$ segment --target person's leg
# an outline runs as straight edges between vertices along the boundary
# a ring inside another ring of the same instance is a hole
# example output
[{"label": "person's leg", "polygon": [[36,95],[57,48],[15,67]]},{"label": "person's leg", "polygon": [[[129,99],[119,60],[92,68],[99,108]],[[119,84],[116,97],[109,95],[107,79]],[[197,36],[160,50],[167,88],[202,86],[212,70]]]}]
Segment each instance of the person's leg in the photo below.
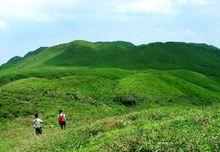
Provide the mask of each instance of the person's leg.
[{"label": "person's leg", "polygon": [[37,135],[39,135],[39,128],[35,128],[36,134]]},{"label": "person's leg", "polygon": [[63,128],[66,129],[66,122],[64,122]]},{"label": "person's leg", "polygon": [[35,130],[36,135],[38,135],[38,132],[36,127]]},{"label": "person's leg", "polygon": [[36,135],[41,135],[42,133],[42,129],[41,128],[37,128],[35,129]]},{"label": "person's leg", "polygon": [[66,122],[63,122],[61,125],[61,129],[64,130],[66,129]]},{"label": "person's leg", "polygon": [[42,134],[42,128],[39,128],[39,134]]},{"label": "person's leg", "polygon": [[63,124],[61,122],[60,126],[63,131]]}]

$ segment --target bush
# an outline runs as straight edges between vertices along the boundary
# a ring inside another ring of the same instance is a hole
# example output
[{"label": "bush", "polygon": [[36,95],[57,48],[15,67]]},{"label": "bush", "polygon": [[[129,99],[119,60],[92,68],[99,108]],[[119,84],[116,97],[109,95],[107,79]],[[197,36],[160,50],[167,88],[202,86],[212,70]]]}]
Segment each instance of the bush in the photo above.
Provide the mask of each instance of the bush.
[{"label": "bush", "polygon": [[136,105],[138,103],[150,101],[146,98],[136,97],[132,95],[128,94],[130,95],[119,95],[114,98],[113,101],[116,102],[120,103],[124,105],[129,106]]}]

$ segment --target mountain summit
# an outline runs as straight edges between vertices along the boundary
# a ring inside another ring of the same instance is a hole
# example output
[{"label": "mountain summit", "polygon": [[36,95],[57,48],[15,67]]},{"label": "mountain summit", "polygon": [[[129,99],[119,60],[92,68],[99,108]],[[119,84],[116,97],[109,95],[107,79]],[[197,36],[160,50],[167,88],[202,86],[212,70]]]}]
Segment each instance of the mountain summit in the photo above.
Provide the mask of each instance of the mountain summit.
[{"label": "mountain summit", "polygon": [[169,42],[163,43],[159,42],[136,46],[131,43],[122,41],[108,42],[91,42],[78,40],[72,42],[59,45],[51,47],[42,47],[36,50],[29,53],[22,58],[15,57],[8,62],[2,67],[16,67],[23,68],[27,67],[48,66],[75,66],[98,67],[114,67],[126,69],[149,69],[149,68],[165,70],[170,69],[186,69],[200,72],[208,74],[220,74],[220,50],[216,47],[204,44],[189,43],[177,42]]}]

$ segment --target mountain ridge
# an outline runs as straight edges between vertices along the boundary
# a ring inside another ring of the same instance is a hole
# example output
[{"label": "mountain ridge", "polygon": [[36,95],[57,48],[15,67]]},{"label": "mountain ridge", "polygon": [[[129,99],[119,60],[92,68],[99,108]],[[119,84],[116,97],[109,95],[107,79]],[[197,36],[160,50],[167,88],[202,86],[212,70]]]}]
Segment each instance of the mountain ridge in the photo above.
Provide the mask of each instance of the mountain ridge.
[{"label": "mountain ridge", "polygon": [[186,69],[204,73],[209,74],[219,74],[218,69],[220,69],[220,49],[211,45],[200,43],[171,42],[157,42],[146,44],[139,45],[135,45],[129,42],[122,41],[104,42],[92,42],[81,40],[77,40],[69,43],[60,44],[55,46],[49,47],[41,47],[34,51],[31,51],[14,63],[7,62],[7,63],[0,67],[0,69],[11,68],[17,67],[18,68],[34,67],[43,66],[72,66],[101,67],[113,67],[127,69],[149,69],[149,68],[165,70],[168,69]]},{"label": "mountain ridge", "polygon": [[[7,152],[16,150],[22,152],[37,151],[45,151],[45,147],[48,151],[64,151],[68,152],[79,151],[171,151],[216,151],[219,147],[219,131],[220,117],[219,113],[220,105],[220,52],[218,48],[204,44],[185,43],[181,42],[154,43],[137,46],[131,43],[122,41],[112,42],[99,42],[75,41],[51,47],[42,47],[25,55],[23,58],[19,57],[12,58],[0,71],[0,127],[1,131],[0,138],[0,151]],[[35,113],[39,113],[39,118],[43,119],[43,135],[37,141],[32,126],[31,119]],[[57,121],[57,113],[59,109],[63,109],[65,114],[68,118],[68,128],[64,132],[60,130]]]}]

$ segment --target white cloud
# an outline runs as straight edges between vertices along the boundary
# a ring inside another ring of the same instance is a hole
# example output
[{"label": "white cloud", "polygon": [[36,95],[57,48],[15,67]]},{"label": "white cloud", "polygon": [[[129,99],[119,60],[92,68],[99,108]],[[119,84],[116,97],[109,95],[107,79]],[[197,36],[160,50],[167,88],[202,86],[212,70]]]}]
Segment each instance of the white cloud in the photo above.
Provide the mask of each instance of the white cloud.
[{"label": "white cloud", "polygon": [[202,6],[207,5],[213,4],[217,1],[214,0],[178,0],[176,1],[180,4],[187,4],[200,5],[204,5]]},{"label": "white cloud", "polygon": [[14,18],[17,19],[35,21],[48,21],[52,20],[55,15],[59,14],[59,11],[61,11],[65,9],[66,8],[74,6],[76,2],[82,1],[80,0],[0,0],[0,17]]},{"label": "white cloud", "polygon": [[112,0],[106,1],[86,0],[0,0],[0,18],[9,19],[13,19],[12,20],[16,19],[28,21],[46,22],[56,20],[54,19],[62,17],[72,18],[76,17],[80,18],[86,15],[90,17],[99,17],[99,18],[112,16],[120,18],[130,19],[132,14],[137,14],[134,16],[143,15],[154,15],[167,16],[180,14],[182,8],[179,7],[182,5],[204,5],[213,4],[216,0]]},{"label": "white cloud", "polygon": [[195,6],[204,6],[208,5],[213,4],[217,1],[215,0],[123,0],[119,1],[113,0],[111,2],[114,6],[118,6],[116,8],[116,12],[128,14],[130,13],[143,14],[147,14],[166,15],[178,15],[181,11],[180,5],[188,5],[189,7],[194,5]]},{"label": "white cloud", "polygon": [[184,5],[188,3],[188,0],[177,0],[177,3]]},{"label": "white cloud", "polygon": [[0,20],[0,30],[4,30],[8,28],[7,23],[2,20]]},{"label": "white cloud", "polygon": [[119,4],[119,6],[117,10],[122,13],[134,13],[151,14],[168,15],[175,15],[177,12],[176,8],[175,10],[174,4],[172,0],[134,0],[130,1],[127,1],[123,3]]},{"label": "white cloud", "polygon": [[207,5],[212,4],[216,1],[214,0],[192,0],[190,1],[194,4]]}]

